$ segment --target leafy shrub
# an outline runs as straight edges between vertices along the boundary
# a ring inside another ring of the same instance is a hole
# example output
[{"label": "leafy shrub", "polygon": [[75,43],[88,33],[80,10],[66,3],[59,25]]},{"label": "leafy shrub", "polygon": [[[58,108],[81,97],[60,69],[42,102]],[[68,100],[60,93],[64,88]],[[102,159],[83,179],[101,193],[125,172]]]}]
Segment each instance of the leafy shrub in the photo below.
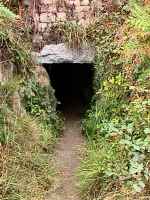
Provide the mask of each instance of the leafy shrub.
[{"label": "leafy shrub", "polygon": [[57,102],[54,96],[54,92],[50,85],[48,86],[42,86],[34,79],[36,78],[30,78],[32,79],[28,79],[28,81],[25,81],[24,85],[24,89],[22,90],[23,100],[24,105],[27,112],[31,114],[32,116],[36,117],[42,122],[45,127],[49,127],[54,135],[56,136],[60,130],[62,126],[62,122],[60,118],[58,116],[56,110],[56,106]]}]

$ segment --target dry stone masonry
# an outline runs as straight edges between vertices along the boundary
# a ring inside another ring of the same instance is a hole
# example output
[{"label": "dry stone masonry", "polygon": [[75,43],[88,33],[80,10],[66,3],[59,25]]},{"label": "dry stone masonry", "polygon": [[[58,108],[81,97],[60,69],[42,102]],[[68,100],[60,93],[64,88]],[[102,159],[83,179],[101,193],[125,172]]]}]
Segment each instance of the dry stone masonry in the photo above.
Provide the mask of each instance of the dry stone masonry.
[{"label": "dry stone masonry", "polygon": [[[53,31],[50,31],[52,27],[58,23],[69,22],[73,22],[85,26],[92,22],[92,21],[96,16],[99,11],[105,10],[105,5],[112,5],[112,0],[38,0],[38,7],[35,6],[35,10],[31,10],[32,14],[34,17],[34,25],[35,27],[33,39],[33,45],[38,53],[32,53],[38,57],[36,60],[38,64],[51,63],[71,62],[74,63],[89,63],[93,62],[94,58],[94,52],[91,47],[81,48],[77,53],[75,49],[69,50],[63,43],[59,43],[63,41],[57,41],[57,37],[53,33]],[[30,0],[25,0],[28,1]]]},{"label": "dry stone masonry", "polygon": [[97,10],[101,9],[102,5],[101,0],[40,0],[40,5],[36,11],[36,14],[34,14],[34,23],[36,23],[36,31],[38,34],[38,38],[39,39],[35,38],[36,42],[38,40],[43,40],[45,34],[46,35],[50,27],[55,23],[69,21],[76,22],[80,24],[85,25],[92,19],[97,11]]},{"label": "dry stone masonry", "polygon": [[41,4],[39,12],[39,26],[38,28],[39,32],[43,32],[47,30],[45,29],[50,26],[54,23],[60,21],[58,22],[69,21],[75,21],[81,23],[79,24],[83,24],[88,23],[88,22],[94,14],[96,11],[96,10],[101,8],[101,0],[41,0]]},{"label": "dry stone masonry", "polygon": [[78,62],[81,63],[85,62],[90,64],[93,59],[93,51],[90,46],[86,48],[81,48],[79,52],[77,52],[74,50],[70,50],[62,44],[58,40],[57,34],[55,35],[52,30],[52,26],[54,28],[57,23],[66,22],[72,22],[77,23],[84,26],[88,25],[93,19],[97,17],[98,11],[104,12],[112,9],[112,0],[33,0],[33,4],[31,0],[24,0],[24,4],[29,5],[29,13],[31,13],[31,18],[33,18],[33,22],[34,26],[33,28],[34,32],[33,37],[33,44],[34,50],[38,51],[38,53],[33,52],[34,58],[35,55],[39,58],[36,60],[38,64],[51,63],[71,62],[76,63]]},{"label": "dry stone masonry", "polygon": [[[81,48],[80,51],[72,50],[67,49],[64,44],[57,44],[55,37],[50,34],[50,28],[55,24],[62,22],[72,22],[77,23],[83,25],[87,25],[95,16],[98,10],[102,8],[101,0],[37,0],[41,3],[38,3],[39,7],[34,10],[34,23],[36,28],[33,40],[33,45],[38,51],[44,46],[43,50],[38,54],[38,64],[51,63],[71,62],[72,63],[91,63],[94,57],[94,53],[92,49],[88,48]],[[44,56],[43,54],[44,51]]]}]

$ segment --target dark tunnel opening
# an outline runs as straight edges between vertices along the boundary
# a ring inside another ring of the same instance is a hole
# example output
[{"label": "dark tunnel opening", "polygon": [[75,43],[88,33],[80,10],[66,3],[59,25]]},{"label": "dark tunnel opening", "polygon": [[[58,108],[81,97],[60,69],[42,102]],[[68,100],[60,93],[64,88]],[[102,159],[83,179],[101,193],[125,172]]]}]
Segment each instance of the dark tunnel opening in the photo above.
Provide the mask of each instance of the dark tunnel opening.
[{"label": "dark tunnel opening", "polygon": [[93,81],[94,69],[92,65],[90,64],[79,64],[67,63],[64,63],[60,64],[45,64],[44,66],[48,73],[51,81],[52,87],[53,87],[55,91],[55,95],[59,103],[57,107],[58,110],[63,112],[63,113],[67,112],[71,112],[72,113],[77,112],[81,114],[87,109],[92,97],[93,93]]}]

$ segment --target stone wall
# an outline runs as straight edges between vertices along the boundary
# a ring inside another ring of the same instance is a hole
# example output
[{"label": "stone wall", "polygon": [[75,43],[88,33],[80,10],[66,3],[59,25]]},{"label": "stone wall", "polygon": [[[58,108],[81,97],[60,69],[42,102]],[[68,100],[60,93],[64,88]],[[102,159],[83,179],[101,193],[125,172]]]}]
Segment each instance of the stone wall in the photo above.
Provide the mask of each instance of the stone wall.
[{"label": "stone wall", "polygon": [[96,10],[101,8],[101,0],[89,1],[91,0],[41,0],[40,10],[39,23],[39,32],[44,32],[47,27],[48,26],[53,23],[57,21],[76,21],[80,23],[81,24],[85,24],[89,21],[96,11]]},{"label": "stone wall", "polygon": [[35,36],[34,35],[35,42],[40,43],[38,42],[43,41],[43,36],[46,35],[50,27],[55,23],[59,22],[72,21],[84,25],[88,24],[88,22],[92,20],[93,16],[94,17],[98,10],[102,8],[102,1],[100,0],[40,0],[37,13],[35,14],[34,12],[34,22],[36,25],[36,32],[38,35],[38,37],[36,33]]}]

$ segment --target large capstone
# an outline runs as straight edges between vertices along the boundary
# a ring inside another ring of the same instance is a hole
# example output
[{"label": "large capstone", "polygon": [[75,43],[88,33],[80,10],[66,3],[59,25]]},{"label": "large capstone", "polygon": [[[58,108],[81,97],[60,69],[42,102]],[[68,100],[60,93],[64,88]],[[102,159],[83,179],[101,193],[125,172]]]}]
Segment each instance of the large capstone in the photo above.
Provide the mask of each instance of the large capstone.
[{"label": "large capstone", "polygon": [[44,64],[61,63],[93,63],[95,54],[95,52],[92,48],[88,47],[84,47],[79,49],[72,49],[67,47],[64,43],[59,43],[61,44],[52,44],[44,46],[40,53],[35,55],[37,56],[36,60],[38,61],[38,64]]}]

